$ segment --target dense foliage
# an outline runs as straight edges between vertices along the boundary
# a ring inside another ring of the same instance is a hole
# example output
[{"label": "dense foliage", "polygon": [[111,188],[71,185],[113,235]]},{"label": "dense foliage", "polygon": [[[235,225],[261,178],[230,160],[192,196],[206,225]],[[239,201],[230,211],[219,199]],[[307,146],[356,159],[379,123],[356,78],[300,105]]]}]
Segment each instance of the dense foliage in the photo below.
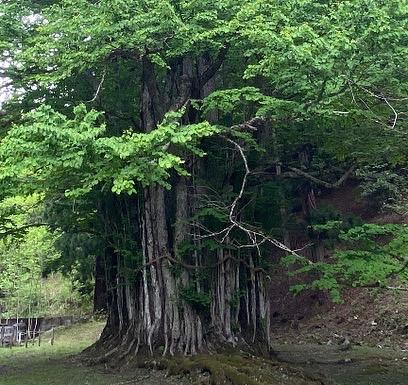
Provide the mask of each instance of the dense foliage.
[{"label": "dense foliage", "polygon": [[[308,287],[330,291],[338,299],[340,285],[386,285],[386,281],[404,275],[406,227],[398,224],[406,211],[406,172],[407,162],[406,133],[408,6],[406,1],[355,0],[351,1],[273,0],[206,1],[98,0],[26,1],[14,0],[0,4],[0,42],[2,86],[15,92],[5,105],[0,123],[4,133],[0,146],[0,184],[2,197],[39,194],[47,223],[62,232],[64,239],[72,241],[75,247],[61,247],[62,257],[72,265],[78,259],[84,286],[90,276],[85,254],[95,259],[95,300],[108,309],[109,318],[103,341],[115,340],[116,349],[107,352],[105,358],[121,349],[123,355],[146,348],[172,354],[216,348],[218,343],[270,341],[269,278],[279,270],[280,257],[295,265],[290,271],[312,274],[314,282],[295,285],[295,292]],[[344,213],[323,209],[319,201],[332,190],[357,191],[370,214],[351,219]],[[397,212],[394,225],[367,224],[385,209]],[[88,250],[91,244],[94,251],[73,253],[72,249]],[[349,251],[344,243],[353,244]]]},{"label": "dense foliage", "polygon": [[[81,291],[81,283],[75,275],[74,269],[69,269],[69,274],[63,276],[56,267],[51,274],[50,269],[53,264],[60,267],[61,252],[56,248],[56,243],[60,236],[57,232],[53,232],[37,220],[41,215],[41,209],[37,205],[39,196],[17,197],[19,196],[3,200],[0,206],[1,211],[7,220],[9,234],[3,235],[0,241],[0,306],[1,318],[51,316],[71,314],[76,314],[82,311],[89,311],[90,298]],[[21,232],[25,226],[26,230]]]}]

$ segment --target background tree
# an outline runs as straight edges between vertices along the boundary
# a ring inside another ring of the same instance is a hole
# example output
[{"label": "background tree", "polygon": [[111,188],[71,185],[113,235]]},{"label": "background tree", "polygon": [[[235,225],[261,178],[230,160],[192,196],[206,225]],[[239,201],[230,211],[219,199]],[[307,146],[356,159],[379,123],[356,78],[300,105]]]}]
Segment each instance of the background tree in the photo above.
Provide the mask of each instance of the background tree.
[{"label": "background tree", "polygon": [[42,209],[37,205],[39,198],[38,196],[8,198],[1,202],[0,210],[8,221],[3,218],[3,223],[8,223],[7,233],[3,235],[0,241],[0,310],[0,318],[54,316],[84,312],[89,310],[89,294],[86,290],[81,293],[81,281],[75,279],[75,271],[72,266],[66,271],[64,276],[55,268],[51,268],[55,264],[61,265],[61,254],[55,246],[60,234],[52,231],[47,227],[31,220],[40,216]]}]

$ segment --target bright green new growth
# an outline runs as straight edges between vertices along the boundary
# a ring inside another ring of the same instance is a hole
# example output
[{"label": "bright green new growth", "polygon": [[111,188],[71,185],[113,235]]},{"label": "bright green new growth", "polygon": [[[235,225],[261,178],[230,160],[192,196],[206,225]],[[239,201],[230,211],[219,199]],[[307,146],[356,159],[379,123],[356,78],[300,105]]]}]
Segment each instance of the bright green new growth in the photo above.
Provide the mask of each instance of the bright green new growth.
[{"label": "bright green new growth", "polygon": [[93,110],[87,112],[84,104],[74,108],[74,118],[70,119],[47,106],[43,106],[25,115],[23,124],[12,127],[3,141],[0,151],[1,178],[4,183],[16,184],[19,188],[23,187],[27,193],[52,190],[63,192],[68,196],[78,197],[89,192],[96,186],[104,189],[109,188],[116,193],[135,193],[138,185],[144,187],[157,182],[168,188],[169,170],[176,169],[181,175],[188,175],[182,166],[183,162],[181,156],[176,153],[186,149],[199,156],[205,155],[196,145],[200,139],[218,132],[218,128],[205,122],[183,126],[179,123],[185,111],[168,113],[164,121],[154,130],[148,133],[137,133],[129,131],[118,137],[105,137],[106,128],[103,123],[97,123],[102,119],[102,114]]},{"label": "bright green new growth", "polygon": [[[384,225],[372,224],[365,224],[361,226],[353,227],[348,230],[340,230],[342,222],[333,221],[323,225],[315,225],[314,229],[321,232],[337,230],[340,243],[336,246],[340,249],[335,251],[328,262],[304,263],[303,267],[296,269],[292,274],[313,274],[318,276],[312,283],[295,285],[291,288],[292,292],[297,293],[309,288],[329,291],[335,301],[341,301],[341,289],[348,286],[359,287],[388,287],[390,279],[400,277],[404,282],[408,282],[408,257],[408,226],[402,225],[388,224]],[[299,263],[298,259],[291,257],[284,259],[284,263]]]}]

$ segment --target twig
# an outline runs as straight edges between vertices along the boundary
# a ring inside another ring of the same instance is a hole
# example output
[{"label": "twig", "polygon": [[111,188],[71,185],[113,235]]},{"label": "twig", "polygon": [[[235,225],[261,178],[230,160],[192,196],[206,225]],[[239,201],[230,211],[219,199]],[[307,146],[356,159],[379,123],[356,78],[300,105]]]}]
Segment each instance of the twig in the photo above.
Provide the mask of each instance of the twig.
[{"label": "twig", "polygon": [[97,88],[96,92],[94,96],[91,100],[87,101],[90,103],[93,102],[97,99],[100,92],[103,84],[105,80],[106,72],[106,66],[103,72],[102,78]]},{"label": "twig", "polygon": [[230,206],[228,217],[230,222],[229,226],[217,232],[212,232],[203,236],[198,237],[201,238],[207,238],[211,237],[215,238],[222,235],[221,241],[219,242],[223,243],[227,240],[229,235],[233,229],[237,228],[246,234],[250,242],[237,248],[255,248],[260,256],[260,246],[265,243],[270,243],[276,247],[303,260],[306,259],[293,250],[291,249],[281,242],[274,238],[270,237],[258,230],[251,229],[250,227],[239,221],[237,219],[236,209],[240,200],[242,199],[247,185],[248,178],[251,173],[244,150],[240,144],[233,140],[227,137],[222,137],[228,142],[232,144],[238,151],[244,164],[245,172],[238,195],[235,198]]},{"label": "twig", "polygon": [[327,182],[318,178],[315,177],[310,174],[303,171],[297,168],[292,167],[288,167],[288,169],[294,172],[294,173],[306,178],[317,184],[322,185],[327,188],[338,188],[342,186],[344,182],[348,179],[355,169],[356,167],[357,166],[353,165],[341,176],[339,180],[334,183]]},{"label": "twig", "polygon": [[387,286],[386,289],[393,290],[404,291],[408,291],[408,287],[403,287],[399,286],[397,287],[391,286]]},{"label": "twig", "polygon": [[[356,84],[356,86],[364,91],[376,99],[384,101],[387,105],[392,111],[394,115],[393,123],[391,128],[394,129],[396,126],[399,117],[399,113],[397,111],[389,101],[389,100],[396,101],[403,101],[408,99],[408,98],[388,98],[383,95],[379,95],[373,92],[367,88],[363,86],[359,85]],[[349,81],[349,85],[350,84],[354,83],[350,80]],[[351,89],[351,84],[350,87]]]}]

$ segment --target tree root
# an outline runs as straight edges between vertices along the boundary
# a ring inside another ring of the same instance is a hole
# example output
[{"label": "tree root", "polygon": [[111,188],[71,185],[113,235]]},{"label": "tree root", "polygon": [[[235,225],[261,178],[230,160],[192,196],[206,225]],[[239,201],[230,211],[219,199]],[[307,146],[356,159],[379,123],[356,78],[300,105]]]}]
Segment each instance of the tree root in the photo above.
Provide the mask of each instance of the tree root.
[{"label": "tree root", "polygon": [[313,375],[306,373],[301,369],[276,361],[253,356],[239,352],[221,354],[207,355],[203,354],[189,357],[178,356],[170,358],[148,358],[136,357],[127,364],[129,365],[144,368],[163,370],[167,371],[168,375],[178,375],[187,376],[197,380],[199,384],[216,385],[296,385],[333,385],[334,382],[320,375]]}]

